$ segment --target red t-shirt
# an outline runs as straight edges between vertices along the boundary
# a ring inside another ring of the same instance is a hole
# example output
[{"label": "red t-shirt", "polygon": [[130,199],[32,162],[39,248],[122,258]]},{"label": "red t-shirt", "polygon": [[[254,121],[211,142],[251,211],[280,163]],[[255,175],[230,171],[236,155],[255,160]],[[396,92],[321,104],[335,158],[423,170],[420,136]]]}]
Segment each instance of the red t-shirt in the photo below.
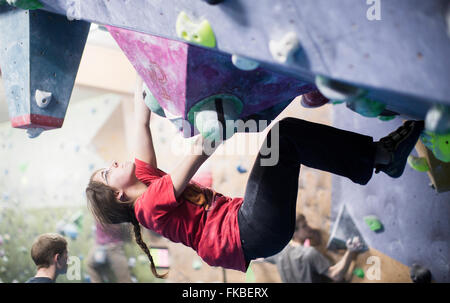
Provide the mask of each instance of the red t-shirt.
[{"label": "red t-shirt", "polygon": [[145,162],[135,159],[135,175],[142,182],[148,186],[146,192],[135,201],[135,212],[137,219],[141,225],[158,233],[176,243],[180,242],[194,249],[197,253],[207,264],[246,272],[247,269],[240,240],[240,236],[237,218],[238,211],[244,198],[230,198],[214,192],[210,189],[192,181],[188,185],[182,195],[177,200],[174,194],[173,184],[170,175],[156,168]]}]

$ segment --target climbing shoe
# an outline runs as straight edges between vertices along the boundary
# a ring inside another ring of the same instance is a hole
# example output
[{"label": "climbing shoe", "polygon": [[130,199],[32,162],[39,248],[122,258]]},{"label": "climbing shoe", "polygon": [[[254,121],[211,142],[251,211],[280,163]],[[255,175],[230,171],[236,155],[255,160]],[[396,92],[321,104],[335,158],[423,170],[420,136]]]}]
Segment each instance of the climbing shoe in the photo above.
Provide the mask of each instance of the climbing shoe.
[{"label": "climbing shoe", "polygon": [[375,173],[379,173],[381,171],[393,178],[397,178],[402,175],[407,162],[407,159],[419,138],[424,128],[424,121],[417,121],[409,120],[396,130],[380,140],[379,143],[391,154],[391,160],[389,164],[377,164]]}]

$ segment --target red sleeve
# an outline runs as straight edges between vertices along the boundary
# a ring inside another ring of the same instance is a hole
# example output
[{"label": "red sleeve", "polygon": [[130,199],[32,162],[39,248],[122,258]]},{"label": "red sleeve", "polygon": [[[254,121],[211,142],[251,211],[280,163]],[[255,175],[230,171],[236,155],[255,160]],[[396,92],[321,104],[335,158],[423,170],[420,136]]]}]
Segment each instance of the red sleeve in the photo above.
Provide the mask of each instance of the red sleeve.
[{"label": "red sleeve", "polygon": [[165,175],[166,175],[166,173],[157,168],[154,167],[147,163],[136,158],[135,159],[135,174],[136,176],[139,180],[147,185],[154,180]]},{"label": "red sleeve", "polygon": [[171,210],[178,205],[174,192],[173,185],[170,175],[158,169],[153,167],[149,164],[139,160],[135,159],[136,168],[135,173],[138,179],[146,184],[148,187],[142,196],[136,200],[135,211],[139,222],[145,226],[153,225],[150,222],[156,222]]}]

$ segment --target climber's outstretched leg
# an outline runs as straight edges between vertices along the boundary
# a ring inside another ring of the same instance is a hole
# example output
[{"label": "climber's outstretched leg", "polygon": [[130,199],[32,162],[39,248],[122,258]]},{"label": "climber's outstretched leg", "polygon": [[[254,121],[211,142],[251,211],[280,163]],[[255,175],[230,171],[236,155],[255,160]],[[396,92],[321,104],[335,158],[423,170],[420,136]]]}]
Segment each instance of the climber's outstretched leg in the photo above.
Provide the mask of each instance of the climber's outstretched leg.
[{"label": "climber's outstretched leg", "polygon": [[238,218],[241,239],[245,256],[248,261],[257,258],[270,256],[280,251],[291,239],[294,231],[300,164],[346,177],[358,184],[365,185],[371,178],[375,167],[393,177],[399,177],[402,173],[406,164],[406,160],[418,139],[423,128],[423,121],[408,121],[396,131],[375,143],[371,137],[295,118],[285,118],[276,124],[269,132],[263,146],[270,146],[270,150],[278,154],[278,161],[273,165],[267,166],[271,161],[266,161],[271,156],[265,153],[268,149],[259,152],[249,177],[243,203],[239,211]]}]

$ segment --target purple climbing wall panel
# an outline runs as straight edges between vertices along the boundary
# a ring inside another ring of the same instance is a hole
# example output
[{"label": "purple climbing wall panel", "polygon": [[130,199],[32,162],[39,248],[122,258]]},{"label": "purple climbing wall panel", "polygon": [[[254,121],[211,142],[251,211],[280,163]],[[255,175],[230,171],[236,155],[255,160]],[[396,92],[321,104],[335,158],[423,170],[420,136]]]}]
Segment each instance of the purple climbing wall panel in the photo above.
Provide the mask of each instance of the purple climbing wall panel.
[{"label": "purple climbing wall panel", "polygon": [[108,26],[109,31],[147,85],[162,107],[171,113],[186,118],[188,111],[197,103],[213,95],[222,94],[228,94],[236,97],[243,102],[243,109],[240,118],[244,118],[257,113],[261,114],[259,118],[272,119],[285,108],[275,105],[282,104],[286,105],[296,97],[316,89],[315,85],[301,81],[297,79],[260,68],[250,71],[244,71],[237,68],[232,64],[231,55],[225,54],[216,50],[194,46],[185,43],[127,30]]},{"label": "purple climbing wall panel", "polygon": [[188,83],[187,92],[187,105],[188,109],[201,100],[215,94],[231,94],[236,96],[244,102],[244,107],[241,117],[245,117],[252,114],[260,112],[277,104],[292,100],[296,97],[316,89],[314,85],[287,76],[272,72],[262,68],[251,71],[244,71],[237,68],[232,64],[231,55],[225,54],[220,52],[194,46],[189,47],[188,60],[188,73],[186,81]]},{"label": "purple climbing wall panel", "polygon": [[185,81],[187,72],[186,67],[188,52],[188,45],[183,43],[158,37],[112,27],[108,27],[109,32],[117,42],[136,70],[145,82],[162,107],[173,114],[182,116],[185,111],[186,83]]},{"label": "purple climbing wall panel", "polygon": [[[343,177],[333,176],[332,187],[332,221],[336,219],[340,206],[345,203],[348,211],[369,247],[374,248],[408,266],[417,263],[430,269],[436,282],[450,282],[450,192],[437,194],[429,185],[430,181],[426,173],[420,173],[407,166],[403,175],[398,179],[393,179],[382,173],[374,174],[367,186],[360,186]],[[394,130],[401,125],[401,119],[398,118],[389,122],[383,122],[376,119],[366,118],[346,109],[345,106],[335,106],[334,111],[334,117],[333,126],[343,129],[369,135],[378,140]],[[372,232],[362,218],[369,215],[377,215],[384,227],[384,231],[380,233]]]}]

